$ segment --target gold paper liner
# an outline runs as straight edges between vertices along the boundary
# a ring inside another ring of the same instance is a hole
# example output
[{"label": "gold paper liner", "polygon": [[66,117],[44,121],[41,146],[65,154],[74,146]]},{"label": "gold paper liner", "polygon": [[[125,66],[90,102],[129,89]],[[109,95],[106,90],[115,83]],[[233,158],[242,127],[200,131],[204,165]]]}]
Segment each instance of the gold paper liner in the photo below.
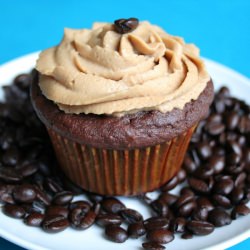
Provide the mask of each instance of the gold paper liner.
[{"label": "gold paper liner", "polygon": [[180,168],[187,148],[193,132],[196,126],[194,126],[183,134],[165,143],[149,147],[129,150],[118,150],[95,148],[90,146],[77,143],[62,136],[50,129],[48,130],[58,160],[61,167],[64,172],[72,181],[88,191],[104,195],[134,195],[151,191],[161,186],[174,176]]}]

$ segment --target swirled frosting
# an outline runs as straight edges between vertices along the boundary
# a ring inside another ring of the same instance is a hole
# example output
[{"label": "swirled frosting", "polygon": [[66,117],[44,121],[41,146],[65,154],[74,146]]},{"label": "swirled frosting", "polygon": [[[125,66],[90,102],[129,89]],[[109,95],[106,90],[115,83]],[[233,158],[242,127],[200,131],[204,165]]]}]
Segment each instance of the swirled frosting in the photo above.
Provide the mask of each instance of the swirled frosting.
[{"label": "swirled frosting", "polygon": [[183,108],[185,104],[192,100],[196,100],[205,87],[210,78],[206,70],[203,62],[199,57],[199,50],[194,44],[186,44],[182,38],[170,35],[157,26],[145,21],[140,23],[134,31],[126,34],[120,34],[115,31],[113,24],[105,23],[95,23],[92,29],[83,29],[79,30],[65,29],[64,36],[60,44],[44,51],[40,55],[36,67],[40,74],[39,85],[44,95],[57,104],[60,109],[67,113],[86,113],[116,115],[121,115],[142,110],[158,110],[164,113],[175,108]]}]

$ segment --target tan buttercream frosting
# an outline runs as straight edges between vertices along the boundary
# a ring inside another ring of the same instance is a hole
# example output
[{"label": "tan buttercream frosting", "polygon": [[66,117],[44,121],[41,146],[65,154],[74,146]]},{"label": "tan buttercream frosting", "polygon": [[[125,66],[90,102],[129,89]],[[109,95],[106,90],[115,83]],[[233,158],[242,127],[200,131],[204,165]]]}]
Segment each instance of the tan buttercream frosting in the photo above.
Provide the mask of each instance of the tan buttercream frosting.
[{"label": "tan buttercream frosting", "polygon": [[162,112],[170,111],[174,108],[183,108],[186,103],[192,100],[196,100],[205,87],[210,78],[199,55],[199,50],[194,44],[186,44],[182,38],[170,35],[157,26],[145,21],[139,23],[138,27],[132,32],[125,34],[120,34],[115,31],[113,23],[95,23],[92,29],[83,29],[79,30],[65,29],[64,36],[60,44],[44,51],[40,55],[36,67],[40,73],[39,85],[44,95],[57,104],[59,108],[67,113],[91,113],[98,114],[121,115],[142,110],[158,110]]}]

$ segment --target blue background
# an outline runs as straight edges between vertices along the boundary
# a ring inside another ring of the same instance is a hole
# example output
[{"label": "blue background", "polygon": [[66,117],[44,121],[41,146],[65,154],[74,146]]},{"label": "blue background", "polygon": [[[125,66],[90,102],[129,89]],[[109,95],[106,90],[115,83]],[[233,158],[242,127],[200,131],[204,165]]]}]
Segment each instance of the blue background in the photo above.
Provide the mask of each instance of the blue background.
[{"label": "blue background", "polygon": [[[58,43],[62,36],[64,27],[79,28],[89,28],[94,21],[107,21],[111,22],[116,19],[123,17],[136,17],[142,20],[148,20],[153,23],[163,27],[168,33],[181,36],[185,38],[186,42],[194,42],[201,50],[201,55],[219,62],[236,70],[250,78],[250,65],[249,61],[250,53],[250,0],[244,0],[154,0],[133,0],[105,0],[79,1],[75,0],[65,1],[54,1],[50,0],[36,1],[0,0],[0,64],[22,55],[49,47]],[[20,250],[21,248],[14,245],[0,238],[0,249]],[[247,240],[229,250],[250,249],[250,240]]]}]

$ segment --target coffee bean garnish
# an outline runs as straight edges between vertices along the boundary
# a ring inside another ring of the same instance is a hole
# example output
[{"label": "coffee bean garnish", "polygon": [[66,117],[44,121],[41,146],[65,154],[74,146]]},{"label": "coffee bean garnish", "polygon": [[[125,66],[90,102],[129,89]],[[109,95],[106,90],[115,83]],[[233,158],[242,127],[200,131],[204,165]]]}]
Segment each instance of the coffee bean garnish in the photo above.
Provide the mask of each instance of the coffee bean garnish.
[{"label": "coffee bean garnish", "polygon": [[114,21],[114,25],[115,29],[118,33],[123,34],[131,32],[136,29],[139,23],[139,20],[136,18],[130,18],[126,19],[119,19]]},{"label": "coffee bean garnish", "polygon": [[[175,234],[181,234],[181,239],[190,239],[196,235],[202,236],[216,231],[216,227],[226,226],[236,219],[249,214],[250,210],[246,203],[250,200],[250,107],[242,101],[230,96],[229,88],[223,87],[217,92],[208,117],[200,122],[193,136],[181,170],[170,180],[160,188],[158,197],[154,199],[150,198],[150,194],[143,194],[137,197],[152,213],[151,217],[143,218],[141,212],[128,207],[116,197],[107,197],[85,192],[68,180],[57,168],[57,164],[47,132],[34,113],[28,94],[31,74],[22,74],[14,79],[13,84],[4,87],[5,101],[0,106],[0,201],[3,213],[8,216],[19,219],[29,226],[42,228],[45,232],[54,233],[62,231],[69,227],[75,230],[87,230],[92,226],[99,226],[108,240],[123,243],[129,238],[140,238],[145,242],[141,245],[145,249],[166,249],[163,245],[173,240]],[[118,29],[128,32],[133,30],[137,26],[130,20],[117,20]],[[172,195],[171,191],[177,186],[180,190],[179,194]],[[79,197],[75,200],[77,194],[85,194],[88,200]]]}]

